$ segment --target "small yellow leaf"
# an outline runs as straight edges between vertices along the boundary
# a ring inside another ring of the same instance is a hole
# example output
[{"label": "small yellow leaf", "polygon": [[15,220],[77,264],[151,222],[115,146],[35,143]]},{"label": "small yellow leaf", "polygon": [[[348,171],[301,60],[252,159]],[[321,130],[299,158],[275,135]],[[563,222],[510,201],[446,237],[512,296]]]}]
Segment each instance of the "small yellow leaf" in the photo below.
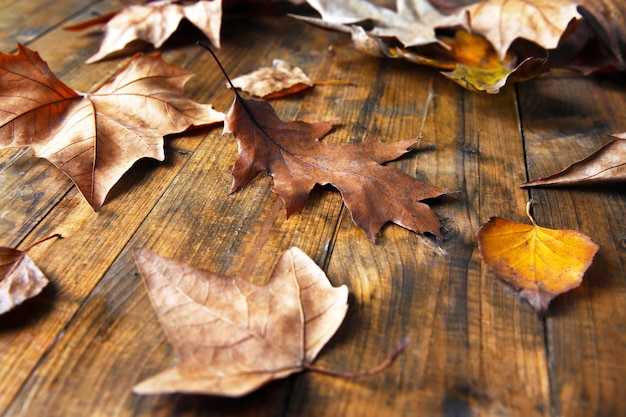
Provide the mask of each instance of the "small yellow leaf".
[{"label": "small yellow leaf", "polygon": [[537,226],[529,213],[532,224],[520,224],[497,217],[492,218],[480,228],[477,234],[479,248],[481,257],[488,267],[508,282],[520,290],[520,296],[528,301],[537,312],[544,313],[552,299],[556,296],[580,285],[583,276],[599,247],[588,236],[573,230],[556,230]]},{"label": "small yellow leaf", "polygon": [[547,70],[546,59],[529,57],[518,63],[518,59],[514,55],[510,54],[500,58],[493,46],[483,36],[469,33],[459,29],[453,38],[441,38],[450,48],[449,52],[456,63],[454,71],[442,72],[443,75],[469,90],[477,92],[485,92],[491,94],[497,94],[503,86],[509,83],[528,80],[536,77]]}]

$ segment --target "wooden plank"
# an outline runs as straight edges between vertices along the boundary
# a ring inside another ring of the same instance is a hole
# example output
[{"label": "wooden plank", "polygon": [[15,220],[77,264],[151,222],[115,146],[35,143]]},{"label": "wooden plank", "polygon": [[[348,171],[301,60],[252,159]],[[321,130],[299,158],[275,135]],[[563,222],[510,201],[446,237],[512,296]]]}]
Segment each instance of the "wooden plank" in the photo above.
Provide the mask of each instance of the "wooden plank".
[{"label": "wooden plank", "polygon": [[5,52],[15,51],[16,43],[27,44],[53,28],[67,21],[68,18],[98,3],[98,1],[87,2],[78,0],[60,2],[49,0],[42,0],[31,2],[27,2],[16,0],[5,0],[0,7],[0,14],[5,17],[0,21],[0,51]]},{"label": "wooden plank", "polygon": [[[20,200],[9,200],[4,202],[3,208],[10,211],[7,224],[19,225],[19,235],[28,233],[31,227],[39,226],[28,238],[29,242],[54,233],[61,233],[66,238],[53,245],[34,249],[30,255],[51,279],[52,285],[36,301],[0,318],[0,326],[3,330],[0,346],[0,351],[5,359],[0,367],[2,378],[0,385],[0,409],[6,408],[33,369],[54,343],[65,326],[110,266],[121,250],[189,158],[202,139],[205,131],[177,139],[175,143],[182,152],[169,148],[166,162],[161,164],[153,161],[139,162],[114,190],[100,213],[94,213],[75,189],[66,184],[67,190],[55,183],[57,200],[40,198],[37,205],[29,211],[21,212]],[[105,80],[123,61],[93,65],[93,72],[79,72],[86,84]],[[169,51],[167,59],[184,65],[202,53],[195,45],[185,49]],[[44,175],[51,167],[43,161],[36,161],[28,171],[29,178],[20,187],[24,188],[29,183],[38,190],[46,186],[36,181],[38,175]],[[221,74],[210,73],[203,78],[210,92],[222,83]],[[37,42],[42,44],[59,43],[57,31]],[[196,90],[193,98],[205,102],[210,94],[203,90]],[[20,326],[23,317],[37,318],[26,331]],[[13,163],[3,171],[2,176],[10,174],[10,166],[19,169],[19,164]],[[21,240],[22,236],[14,237],[10,241]]]},{"label": "wooden plank", "polygon": [[[146,246],[162,254],[223,273],[236,273],[246,268],[250,271],[250,279],[258,283],[266,279],[278,253],[296,244],[319,261],[333,236],[341,204],[337,198],[332,205],[316,200],[304,213],[285,220],[282,204],[271,192],[271,179],[265,175],[237,194],[228,196],[231,180],[230,170],[236,151],[236,142],[214,130],[198,146],[175,178],[162,178],[163,183],[170,185],[115,262],[120,241],[128,236],[131,226],[119,222],[129,208],[119,208],[120,220],[111,221],[106,231],[95,226],[75,233],[71,240],[85,251],[113,265],[64,330],[63,335],[33,372],[5,415],[20,415],[25,409],[34,414],[63,415],[70,413],[113,415],[153,415],[164,407],[168,410],[191,407],[193,413],[202,414],[204,405],[219,409],[226,415],[233,410],[242,415],[274,415],[280,412],[288,386],[288,380],[273,384],[244,404],[220,399],[199,400],[197,410],[186,396],[154,396],[141,398],[131,393],[131,387],[142,379],[172,364],[172,352],[157,324],[130,252],[131,247]],[[246,54],[254,61],[264,59],[272,50],[282,54],[291,45],[294,30],[302,37],[314,37],[306,41],[323,51],[327,39],[311,28],[301,31],[301,23],[285,20],[256,22],[257,37],[258,43],[241,43],[234,41],[230,48],[225,45],[221,54],[227,67]],[[38,233],[72,221],[72,213],[57,213],[55,209],[41,224]],[[103,271],[91,263],[82,268],[66,264],[59,271],[75,270],[75,274],[91,274],[90,286]],[[302,100],[288,100],[275,104],[281,114],[296,114]],[[192,68],[215,68],[210,56],[198,50]],[[208,86],[208,94],[224,95],[226,104],[230,102],[232,93],[222,89],[222,82],[204,81],[198,85],[220,86],[219,92]],[[292,29],[275,37],[259,36],[280,27]],[[78,241],[82,235],[100,235],[99,241]],[[112,255],[97,254],[101,246],[113,246]],[[135,195],[122,196],[105,206],[104,210]],[[208,80],[222,76],[214,70],[205,72]],[[321,64],[306,54],[303,58],[314,64],[312,69]],[[155,193],[142,184],[138,192]],[[271,406],[260,406],[267,397],[272,399]],[[48,259],[57,259],[59,253],[47,253]],[[258,263],[246,266],[257,253]],[[114,242],[102,241],[124,235]]]},{"label": "wooden plank", "polygon": [[497,97],[471,94],[438,77],[431,82],[421,77],[417,68],[409,75],[399,76],[399,70],[387,74],[380,70],[376,83],[387,84],[386,97],[398,97],[395,109],[417,108],[413,129],[425,118],[422,147],[434,151],[418,155],[414,163],[402,162],[434,183],[460,191],[458,196],[449,197],[435,206],[441,216],[449,219],[450,236],[443,246],[447,254],[441,255],[412,235],[405,236],[395,228],[387,228],[379,245],[370,246],[361,240],[345,215],[329,265],[328,275],[340,277],[350,288],[355,300],[344,325],[347,335],[331,345],[323,363],[329,368],[352,369],[375,363],[401,336],[408,335],[413,343],[397,365],[378,376],[356,381],[334,381],[326,377],[308,374],[298,379],[290,405],[290,415],[406,415],[418,410],[425,415],[486,415],[545,416],[550,414],[550,395],[542,323],[530,308],[516,299],[508,287],[481,267],[477,256],[474,235],[479,225],[495,214],[521,219],[527,194],[516,187],[525,177],[524,158],[517,118],[516,97],[509,88]]},{"label": "wooden plank", "polygon": [[[547,325],[548,346],[555,414],[571,416],[597,416],[624,415],[626,411],[626,369],[623,358],[626,341],[626,314],[623,304],[626,293],[626,253],[624,246],[626,231],[626,199],[623,184],[601,184],[590,187],[573,187],[532,190],[536,222],[547,227],[573,229],[587,234],[601,247],[580,287],[555,299],[548,312]],[[584,157],[610,140],[609,134],[624,131],[626,124],[624,77],[586,78],[575,76],[562,76],[537,80],[520,87],[521,108],[528,161],[530,179],[549,175]]]},{"label": "wooden plank", "polygon": [[[544,322],[510,288],[481,265],[475,245],[475,230],[493,214],[525,222],[523,210],[529,193],[517,187],[526,179],[546,175],[562,168],[610,140],[606,134],[625,130],[623,76],[599,79],[576,76],[552,76],[506,89],[498,96],[477,95],[463,90],[433,71],[398,62],[378,60],[355,53],[344,35],[323,32],[291,19],[225,20],[220,58],[233,76],[286,57],[305,69],[314,79],[347,79],[357,86],[319,86],[308,92],[273,103],[282,118],[315,121],[339,118],[341,123],[325,141],[331,143],[380,140],[391,141],[423,134],[418,152],[392,164],[413,175],[459,192],[432,202],[447,228],[442,245],[396,226],[387,226],[374,246],[352,222],[337,192],[317,189],[303,212],[285,220],[283,204],[271,191],[271,179],[263,174],[238,194],[228,195],[236,143],[215,129],[167,140],[167,162],[141,161],[124,177],[101,212],[94,214],[63,175],[21,150],[0,150],[0,244],[22,245],[60,231],[66,238],[37,247],[30,254],[53,282],[39,297],[0,318],[0,414],[62,416],[241,415],[245,416],[426,415],[586,416],[626,414],[626,369],[621,361],[626,343],[626,316],[621,307],[626,296],[626,196],[621,185],[532,191],[535,216],[541,225],[581,229],[602,246],[581,287],[555,299]],[[369,378],[346,380],[307,372],[268,385],[241,400],[189,395],[137,396],[131,393],[132,384],[175,363],[173,352],[160,330],[131,256],[132,247],[143,246],[194,265],[226,274],[242,274],[258,285],[265,280],[279,253],[295,244],[327,270],[332,283],[350,286],[350,308],[346,320],[316,363],[332,370],[360,370],[378,364],[402,337],[409,336],[409,348],[388,371]],[[124,61],[114,60],[87,66],[82,62],[99,48],[97,30],[72,35],[60,29],[59,24],[114,7],[115,3],[92,2],[88,8],[42,8],[32,21],[51,11],[53,17],[27,40],[74,89],[88,91],[111,76]],[[186,89],[193,98],[225,111],[233,100],[210,56],[192,44],[200,32],[187,27],[165,46],[165,58],[198,73]],[[32,7],[6,1],[1,7]],[[23,28],[10,27],[11,37]]]}]

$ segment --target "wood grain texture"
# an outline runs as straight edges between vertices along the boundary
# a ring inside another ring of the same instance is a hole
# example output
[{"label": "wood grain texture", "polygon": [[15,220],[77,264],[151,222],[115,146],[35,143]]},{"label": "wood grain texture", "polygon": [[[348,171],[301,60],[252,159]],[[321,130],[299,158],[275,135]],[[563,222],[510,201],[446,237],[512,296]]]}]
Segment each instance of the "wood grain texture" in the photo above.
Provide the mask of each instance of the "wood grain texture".
[{"label": "wood grain texture", "polygon": [[[140,161],[123,177],[100,213],[94,213],[68,180],[45,161],[33,159],[27,150],[0,150],[0,244],[23,247],[49,234],[60,233],[66,238],[33,249],[29,255],[52,281],[43,294],[0,318],[0,416],[370,416],[393,415],[454,416],[614,416],[626,414],[626,370],[622,362],[626,338],[626,195],[621,184],[582,188],[522,190],[520,183],[557,171],[609,141],[607,134],[626,130],[624,77],[585,78],[574,75],[550,75],[489,96],[467,92],[433,71],[401,62],[380,60],[356,53],[343,35],[322,31],[285,17],[248,16],[225,17],[219,59],[233,77],[283,58],[304,69],[313,80],[348,80],[355,85],[319,85],[306,92],[271,102],[281,119],[313,122],[338,119],[338,125],[323,141],[331,144],[421,138],[416,150],[392,164],[408,174],[456,192],[429,202],[444,222],[444,243],[387,224],[375,246],[353,222],[333,187],[316,187],[303,212],[286,219],[282,201],[271,193],[272,179],[263,173],[237,193],[229,195],[237,144],[218,127],[166,139],[166,162]],[[318,366],[355,372],[379,364],[402,338],[409,337],[409,347],[387,371],[367,378],[343,379],[306,372],[270,384],[239,400],[179,394],[138,397],[130,389],[139,381],[171,366],[176,360],[152,309],[131,254],[134,247],[144,247],[166,256],[223,274],[237,274],[253,283],[263,284],[281,252],[296,245],[325,270],[333,285],[345,284],[350,288],[349,309],[344,323],[315,361]],[[588,234],[602,247],[580,288],[556,298],[543,319],[506,284],[480,264],[474,232],[493,215],[524,222],[524,206],[531,197],[536,221],[546,227],[578,229]],[[56,8],[41,0],[39,7],[52,15],[45,27],[34,24],[46,14],[41,11],[22,24],[40,28],[28,40],[64,81],[77,90],[90,91],[114,75],[125,59],[114,59],[87,66],[82,62],[97,51],[101,37],[96,30],[72,34],[61,29],[60,22],[76,22],[117,8],[118,2],[58,2]],[[184,24],[179,34],[165,44],[163,57],[197,74],[185,87],[191,98],[226,112],[233,98],[210,55],[193,45],[200,32]],[[3,40],[15,38],[24,28],[7,21],[0,32]],[[6,7],[32,7],[10,1]]]},{"label": "wood grain texture", "polygon": [[[537,223],[554,228],[572,228],[587,234],[601,247],[579,288],[554,299],[547,318],[547,350],[549,357],[554,407],[558,414],[572,416],[606,416],[623,414],[626,409],[626,388],[622,382],[626,369],[621,359],[626,345],[626,315],[621,305],[626,294],[625,268],[626,264],[626,197],[623,184],[604,184],[591,187],[549,188],[532,190],[535,218]],[[623,88],[626,77],[616,76],[595,80],[570,76],[541,80],[520,89],[522,113],[530,178],[535,178],[563,168],[590,153],[611,140],[609,134],[622,132],[626,127],[626,94]]]}]

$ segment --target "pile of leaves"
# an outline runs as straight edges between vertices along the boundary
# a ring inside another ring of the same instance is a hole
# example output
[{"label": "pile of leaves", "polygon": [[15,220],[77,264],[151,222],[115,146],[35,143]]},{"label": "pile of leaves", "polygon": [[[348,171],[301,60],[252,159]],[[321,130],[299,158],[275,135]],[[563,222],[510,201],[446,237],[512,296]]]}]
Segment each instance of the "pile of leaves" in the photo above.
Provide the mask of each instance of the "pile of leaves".
[{"label": "pile of leaves", "polygon": [[506,83],[531,79],[553,68],[575,69],[586,74],[609,71],[625,71],[624,55],[626,51],[626,7],[624,2],[595,0],[534,0],[483,0],[467,6],[458,7],[451,3],[437,1],[438,9],[427,0],[397,0],[394,8],[364,0],[306,0],[321,14],[321,18],[297,17],[321,27],[350,34],[356,49],[375,56],[404,59],[419,64],[442,69],[444,75],[471,90],[496,94]]},{"label": "pile of leaves", "polygon": [[[435,212],[424,201],[450,192],[446,189],[428,184],[384,163],[405,155],[416,142],[415,138],[393,142],[365,142],[328,145],[321,141],[333,128],[333,122],[311,123],[279,120],[269,102],[244,98],[237,88],[265,98],[279,98],[315,85],[302,70],[283,61],[231,81],[217,60],[236,98],[226,114],[184,97],[183,86],[193,74],[163,60],[159,54],[133,56],[116,76],[92,92],[76,92],[56,77],[37,53],[20,44],[15,55],[0,53],[0,147],[31,147],[34,156],[46,159],[68,175],[93,209],[100,210],[110,190],[139,158],[164,159],[163,137],[224,122],[224,134],[232,135],[240,148],[232,170],[234,193],[264,171],[273,177],[273,191],[281,197],[288,216],[303,209],[314,186],[330,184],[338,189],[354,222],[374,244],[381,229],[388,221],[442,241],[441,224]],[[338,329],[347,310],[347,287],[333,288],[321,269],[299,249],[293,248],[282,254],[265,287],[252,286],[242,277],[227,277],[200,270],[142,249],[135,249],[136,261],[164,330],[179,354],[179,364],[135,386],[136,393],[196,392],[239,397],[268,381],[306,368],[343,376],[369,375],[386,368],[406,345],[404,341],[381,365],[360,373],[320,370],[311,364],[324,345]],[[423,0],[398,0],[395,9],[360,0],[308,0],[322,18],[298,17],[320,26],[349,33],[357,49],[383,57],[400,58],[446,70],[445,75],[472,90],[496,93],[506,82],[531,78],[553,67],[573,68],[587,73],[623,69],[623,15],[614,15],[623,6],[591,0],[579,4],[565,0],[554,1],[490,0],[459,8],[443,3],[444,11]],[[527,208],[531,226],[494,218],[480,228],[477,239],[484,264],[520,290],[520,295],[542,314],[553,297],[579,285],[598,248],[589,238],[575,231],[553,230],[536,225]],[[79,30],[105,23],[103,46],[90,63],[121,52],[138,39],[158,47],[173,33],[183,17],[199,27],[216,48],[220,44],[221,4],[219,0],[188,2],[165,0],[129,6],[116,13],[69,29]],[[521,186],[567,185],[591,181],[623,181],[626,176],[626,132],[610,144],[562,172]],[[0,314],[40,292],[47,280],[22,250],[0,247]],[[191,333],[185,330],[191,325],[204,331]]]}]

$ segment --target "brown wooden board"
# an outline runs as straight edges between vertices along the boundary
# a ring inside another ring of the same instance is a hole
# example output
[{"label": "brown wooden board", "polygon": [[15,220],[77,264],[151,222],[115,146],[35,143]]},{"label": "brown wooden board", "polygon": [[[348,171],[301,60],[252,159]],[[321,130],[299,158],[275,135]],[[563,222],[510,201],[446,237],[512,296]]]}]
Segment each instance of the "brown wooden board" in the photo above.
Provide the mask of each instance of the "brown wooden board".
[{"label": "brown wooden board", "polygon": [[[338,121],[324,142],[335,144],[421,138],[414,151],[390,164],[422,180],[453,191],[429,202],[444,224],[444,242],[387,224],[374,245],[354,223],[333,187],[316,187],[303,211],[287,219],[281,199],[271,192],[273,178],[263,173],[237,193],[229,194],[237,145],[232,135],[223,135],[221,125],[166,139],[166,161],[141,160],[122,178],[100,212],[95,213],[61,172],[22,149],[0,150],[0,244],[23,248],[43,237],[60,232],[65,238],[45,243],[28,253],[52,281],[41,295],[0,318],[0,416],[409,416],[616,416],[626,414],[625,336],[626,266],[626,195],[622,184],[575,188],[524,190],[519,184],[564,168],[610,140],[608,134],[626,131],[624,76],[592,77],[553,74],[515,86],[507,86],[496,96],[470,93],[433,71],[404,62],[376,59],[354,51],[347,36],[318,29],[286,17],[247,15],[225,16],[219,59],[233,77],[283,58],[300,67],[315,81],[347,80],[353,85],[330,83],[271,103],[283,120]],[[281,252],[297,245],[326,271],[333,285],[346,284],[350,290],[348,315],[335,336],[321,352],[315,365],[346,372],[368,369],[383,361],[400,340],[408,337],[409,347],[388,370],[370,377],[343,379],[307,371],[269,384],[240,399],[181,394],[142,396],[131,393],[133,384],[176,363],[175,355],[159,326],[131,253],[134,247],[144,247],[166,256],[223,274],[237,274],[256,284],[263,284]],[[481,263],[474,234],[492,215],[527,223],[523,209],[531,197],[536,221],[546,227],[576,229],[588,234],[601,248],[581,287],[554,300],[545,317],[540,317],[507,285]],[[97,51],[101,37],[98,28],[76,33],[64,31],[61,26],[114,10],[120,3],[39,2],[40,10],[20,1],[1,6],[14,13],[32,10],[30,16],[2,27],[4,53],[14,51],[13,40],[29,25],[35,32],[26,40],[67,84],[79,91],[91,91],[114,75],[126,60],[121,57],[90,65],[83,62]],[[190,98],[226,112],[234,97],[210,55],[193,44],[202,34],[185,24],[177,35],[163,46],[163,58],[197,74],[185,87]]]}]

